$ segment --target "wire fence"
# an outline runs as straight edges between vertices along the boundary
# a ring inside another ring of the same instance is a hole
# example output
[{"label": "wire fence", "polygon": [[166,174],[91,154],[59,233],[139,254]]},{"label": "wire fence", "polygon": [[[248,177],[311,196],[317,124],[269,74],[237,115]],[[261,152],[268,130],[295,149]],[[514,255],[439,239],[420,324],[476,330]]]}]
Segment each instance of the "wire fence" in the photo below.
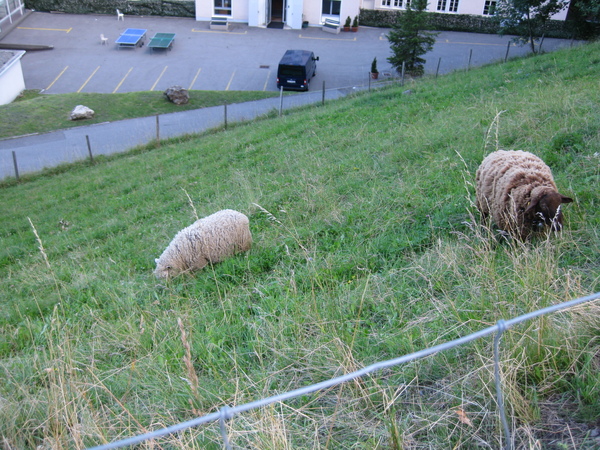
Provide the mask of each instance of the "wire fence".
[{"label": "wire fence", "polygon": [[329,388],[364,376],[371,373],[426,357],[470,342],[483,337],[496,333],[494,340],[494,373],[498,411],[501,420],[507,449],[513,449],[511,433],[504,407],[504,397],[500,372],[500,341],[503,333],[513,326],[538,317],[570,308],[585,303],[600,299],[600,291],[593,294],[534,311],[509,320],[500,320],[494,325],[466,336],[413,353],[367,366],[359,370],[318,383],[234,407],[224,406],[217,412],[183,422],[161,429],[103,445],[90,448],[87,450],[106,450],[120,448],[179,432],[183,430],[212,422],[219,421],[222,440],[226,449],[231,449],[226,426],[226,421],[241,413],[298,397]]}]

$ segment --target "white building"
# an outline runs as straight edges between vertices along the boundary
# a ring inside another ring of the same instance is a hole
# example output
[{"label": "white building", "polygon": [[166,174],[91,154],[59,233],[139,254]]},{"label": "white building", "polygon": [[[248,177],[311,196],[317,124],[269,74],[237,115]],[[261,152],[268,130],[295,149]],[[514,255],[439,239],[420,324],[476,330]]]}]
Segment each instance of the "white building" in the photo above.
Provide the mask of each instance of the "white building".
[{"label": "white building", "polygon": [[25,83],[20,60],[25,53],[24,51],[12,50],[8,51],[4,50],[0,50],[0,105],[9,104],[21,94],[25,88]]},{"label": "white building", "polygon": [[[196,19],[200,21],[207,21],[216,16],[226,16],[232,22],[248,23],[248,26],[265,27],[274,22],[280,22],[290,28],[295,29],[300,29],[304,21],[308,22],[311,26],[323,24],[326,18],[338,19],[343,25],[347,17],[353,18],[359,14],[360,9],[379,10],[404,10],[409,0],[256,0],[195,0],[196,12]],[[497,0],[431,0],[428,6],[428,11],[453,14],[490,15],[493,11]],[[565,20],[568,7],[551,18],[557,20]]]},{"label": "white building", "polygon": [[2,32],[2,28],[7,27],[11,24],[18,18],[22,17],[24,13],[25,8],[22,0],[0,0],[0,32]]}]

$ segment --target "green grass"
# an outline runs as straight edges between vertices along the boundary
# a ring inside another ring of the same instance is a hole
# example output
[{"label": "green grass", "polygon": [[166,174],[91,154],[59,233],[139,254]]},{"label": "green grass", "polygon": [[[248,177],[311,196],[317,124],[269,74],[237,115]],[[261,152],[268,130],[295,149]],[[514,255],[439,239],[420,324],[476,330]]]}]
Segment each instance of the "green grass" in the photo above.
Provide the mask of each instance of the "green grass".
[{"label": "green grass", "polygon": [[[600,44],[591,45],[414,83],[410,86],[382,89],[189,140],[172,143],[32,177],[25,182],[5,184],[0,191],[0,375],[0,435],[8,448],[80,448],[118,439],[320,381],[387,359],[445,342],[533,310],[598,291],[600,264],[598,189],[600,178]],[[485,339],[325,391],[236,416],[228,425],[234,447],[263,449],[298,448],[459,448],[502,447],[501,428],[495,398],[491,339]],[[516,326],[502,338],[502,372],[508,412],[517,447],[597,448],[598,441],[588,434],[600,420],[599,395],[600,310],[597,302]],[[565,230],[562,235],[523,244],[501,240],[480,222],[473,206],[475,172],[484,155],[500,147],[536,152],[550,164],[560,191],[576,200],[565,207]],[[154,261],[181,227],[224,207],[237,209],[249,215],[255,243],[251,251],[199,272],[164,283],[153,278]],[[218,423],[159,440],[162,448],[222,448]],[[472,425],[461,422],[458,410],[465,412]]]},{"label": "green grass", "polygon": [[[186,105],[176,105],[168,101],[162,92],[151,91],[116,94],[100,94],[78,93],[55,95],[40,94],[36,91],[26,91],[21,98],[10,104],[0,106],[0,138],[52,131],[54,130],[92,124],[187,110],[256,100],[276,96],[278,92],[242,91],[194,91],[189,91],[190,99]],[[95,111],[95,118],[86,120],[72,121],[68,118],[74,107],[81,104],[87,106]]]}]

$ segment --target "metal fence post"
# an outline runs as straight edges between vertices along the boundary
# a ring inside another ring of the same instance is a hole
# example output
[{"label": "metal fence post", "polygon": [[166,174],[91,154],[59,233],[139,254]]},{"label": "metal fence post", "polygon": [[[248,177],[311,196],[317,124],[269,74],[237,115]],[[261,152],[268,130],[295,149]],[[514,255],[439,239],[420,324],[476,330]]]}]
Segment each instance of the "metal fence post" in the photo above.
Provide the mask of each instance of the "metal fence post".
[{"label": "metal fence post", "polygon": [[506,443],[505,449],[512,450],[512,439],[505,412],[503,395],[499,364],[499,345],[502,334],[507,328],[504,320],[499,320],[497,323],[498,329],[494,341],[494,368],[497,400]]},{"label": "metal fence post", "polygon": [[228,450],[231,450],[231,446],[228,437],[226,425],[226,421],[230,419],[232,415],[228,406],[225,406],[220,409],[220,415],[219,419],[221,435],[224,443],[224,447]]}]

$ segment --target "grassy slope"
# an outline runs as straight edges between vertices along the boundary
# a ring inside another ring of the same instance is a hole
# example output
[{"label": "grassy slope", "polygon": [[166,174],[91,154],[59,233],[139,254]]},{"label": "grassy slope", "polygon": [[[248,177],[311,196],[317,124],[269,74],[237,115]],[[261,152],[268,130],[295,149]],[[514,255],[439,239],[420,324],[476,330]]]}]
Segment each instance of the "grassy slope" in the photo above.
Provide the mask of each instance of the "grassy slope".
[{"label": "grassy slope", "polygon": [[[598,290],[600,243],[598,201],[600,131],[600,45],[594,45],[417,83],[408,96],[399,87],[333,102],[326,106],[234,128],[226,132],[112,159],[0,189],[0,303],[0,398],[0,434],[12,447],[81,447],[138,433],[210,412],[225,404],[238,404],[305,385],[462,336],[504,319]],[[501,435],[494,395],[490,340],[482,340],[342,387],[235,417],[229,430],[236,446],[252,448],[399,448],[423,445],[439,448],[474,448],[484,442],[498,449]],[[508,409],[518,445],[553,439],[591,449],[596,443],[585,434],[600,418],[598,304],[517,326],[503,337],[503,371]],[[497,148],[518,148],[536,152],[552,166],[559,189],[577,200],[565,208],[567,230],[562,236],[525,245],[499,243],[473,222],[473,174],[485,154]],[[197,274],[160,285],[152,276],[153,262],[177,231],[195,219],[225,207],[248,213],[256,246],[250,252]],[[197,428],[169,441],[172,448],[220,448],[217,425]],[[465,411],[473,426],[460,422],[456,410]]]},{"label": "grassy slope", "polygon": [[[222,105],[226,103],[237,103],[271,97],[278,94],[273,92],[243,91],[228,92],[222,91],[189,91],[190,101],[184,105],[176,105],[166,100],[162,92],[138,92],[119,94],[99,94],[77,93],[58,95],[41,95],[28,90],[23,98],[10,104],[0,106],[0,138],[45,132],[60,129],[137,117]],[[93,119],[78,121],[69,121],[69,116],[74,107],[80,104],[86,105],[97,113]]]}]

